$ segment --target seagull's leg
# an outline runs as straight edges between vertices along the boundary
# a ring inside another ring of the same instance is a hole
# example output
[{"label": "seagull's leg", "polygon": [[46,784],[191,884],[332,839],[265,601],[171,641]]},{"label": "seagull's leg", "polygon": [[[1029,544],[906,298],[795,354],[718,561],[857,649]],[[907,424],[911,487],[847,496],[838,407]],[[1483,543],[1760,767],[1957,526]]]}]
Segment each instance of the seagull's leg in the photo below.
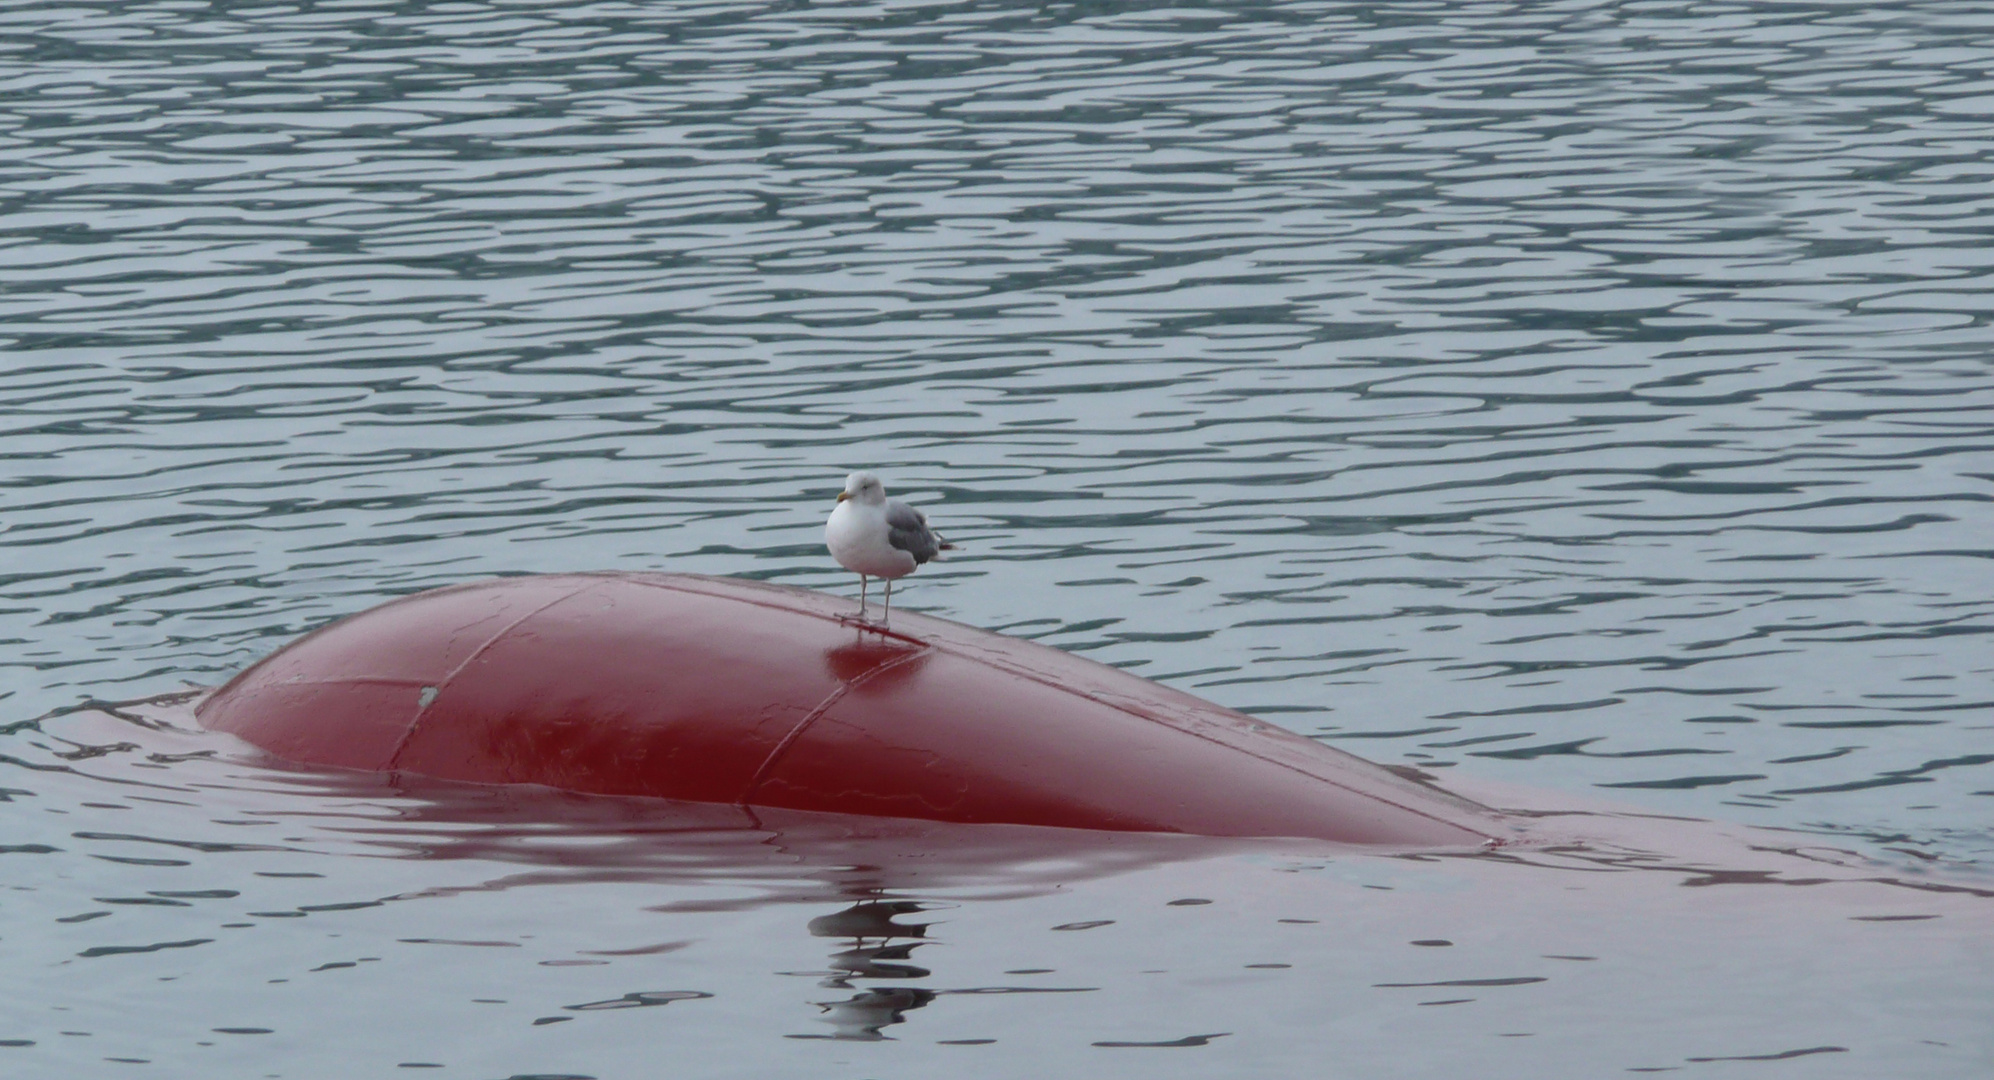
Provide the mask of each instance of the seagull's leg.
[{"label": "seagull's leg", "polygon": [[882,621],[882,626],[890,621],[890,597],[891,593],[892,579],[887,578],[885,588],[885,600],[884,615]]},{"label": "seagull's leg", "polygon": [[862,589],[861,600],[861,610],[858,617],[862,620],[866,619],[867,601],[867,589],[869,581],[867,575],[861,574]]}]

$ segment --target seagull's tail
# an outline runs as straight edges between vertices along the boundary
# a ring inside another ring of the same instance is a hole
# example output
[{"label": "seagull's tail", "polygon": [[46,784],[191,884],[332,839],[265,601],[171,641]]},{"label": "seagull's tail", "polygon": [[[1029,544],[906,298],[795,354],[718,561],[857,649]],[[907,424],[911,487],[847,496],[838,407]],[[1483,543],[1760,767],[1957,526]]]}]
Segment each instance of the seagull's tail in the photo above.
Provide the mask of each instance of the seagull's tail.
[{"label": "seagull's tail", "polygon": [[938,536],[939,542],[937,552],[934,557],[935,561],[943,561],[946,557],[942,552],[952,551],[957,549],[957,545],[945,540],[940,540]]}]

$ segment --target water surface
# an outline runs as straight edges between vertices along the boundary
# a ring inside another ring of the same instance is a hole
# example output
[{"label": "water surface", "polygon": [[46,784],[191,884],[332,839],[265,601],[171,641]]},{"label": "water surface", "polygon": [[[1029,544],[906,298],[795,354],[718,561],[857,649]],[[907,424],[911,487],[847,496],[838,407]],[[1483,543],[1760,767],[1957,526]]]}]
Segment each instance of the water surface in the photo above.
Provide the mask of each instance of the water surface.
[{"label": "water surface", "polygon": [[[1778,827],[1893,880],[1986,883],[1994,757],[1989,235],[1994,27],[1979,4],[1309,3],[1153,4],[373,3],[0,3],[0,724],[7,805],[4,1041],[50,1076],[145,1069],[341,1077],[433,1063],[445,1075],[728,1075],[1220,1071],[1289,1075],[1332,1058],[1438,1077],[1496,1061],[1549,1077],[1665,1067],[1714,1074],[1984,1076],[1989,969],[1967,910],[1709,899],[1786,890],[1652,888],[1593,908],[1560,906],[1561,874],[1389,861],[1202,854],[1010,901],[919,891],[873,901],[964,904],[912,954],[933,976],[850,976],[860,1006],[779,970],[830,970],[809,921],[862,902],[846,894],[690,915],[677,878],[502,888],[507,863],[355,848],[285,815],[406,815],[408,795],[331,793],[101,731],[81,750],[31,724],[54,710],[214,683],[311,626],[410,590],[501,574],[613,568],[735,574],[856,592],[822,550],[820,525],[847,468],[874,467],[962,548],[896,589],[896,603],[1094,656],[1382,761],[1694,818]],[[1082,993],[970,994],[1075,956]],[[1513,976],[1547,982],[1431,991],[1376,986]],[[899,1007],[889,1043],[783,1037],[857,1032]],[[1465,897],[1425,931],[1409,893]],[[1508,951],[1463,961],[1475,926]],[[678,989],[714,995],[566,1009]]]}]

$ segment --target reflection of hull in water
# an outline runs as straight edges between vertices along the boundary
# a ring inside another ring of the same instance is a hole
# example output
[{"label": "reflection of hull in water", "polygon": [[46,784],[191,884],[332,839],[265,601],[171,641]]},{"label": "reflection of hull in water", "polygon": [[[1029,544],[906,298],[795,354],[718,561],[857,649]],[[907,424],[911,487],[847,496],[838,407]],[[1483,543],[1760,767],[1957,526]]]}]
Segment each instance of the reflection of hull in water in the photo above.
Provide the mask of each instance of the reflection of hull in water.
[{"label": "reflection of hull in water", "polygon": [[[378,854],[430,860],[479,860],[521,867],[484,888],[606,881],[682,884],[719,881],[754,885],[753,891],[731,899],[686,900],[659,906],[662,911],[722,910],[788,902],[862,901],[902,891],[968,890],[983,899],[1031,895],[1152,866],[1274,845],[1255,840],[989,824],[980,825],[744,807],[659,799],[579,794],[532,786],[483,786],[410,778],[327,787],[323,776],[298,779],[315,795],[342,794],[355,800],[355,817],[320,824]],[[1326,854],[1354,848],[1314,842],[1305,848]]]},{"label": "reflection of hull in water", "polygon": [[[1010,1017],[1092,1017],[1082,1036],[1101,1047],[1193,1046],[1291,1037],[1248,1017],[1281,1017],[1301,993],[1362,1013],[1358,992],[1410,1005],[1476,999],[1512,1024],[1587,1015],[1604,1002],[1686,1001],[1745,1016],[1769,993],[1797,993],[1839,1007],[1819,983],[1790,986],[1791,974],[1828,956],[1851,972],[1935,971],[1961,1002],[1984,989],[1982,974],[1960,959],[1988,938],[1987,879],[1885,866],[1794,834],[1577,804],[1567,795],[1475,785],[1470,793],[1506,808],[1522,840],[1494,851],[1401,851],[1290,840],[1238,840],[748,810],[722,805],[580,795],[529,786],[469,785],[374,773],[277,767],[227,736],[195,729],[185,701],[45,718],[23,763],[49,776],[72,771],[89,798],[117,791],[148,812],[125,832],[76,832],[96,844],[170,845],[118,854],[210,854],[263,876],[350,879],[296,895],[256,919],[347,919],[355,908],[411,910],[368,913],[372,934],[424,950],[513,942],[521,913],[539,913],[538,936],[599,905],[644,911],[619,934],[581,935],[547,956],[566,964],[625,964],[601,987],[542,990],[532,1022],[607,1032],[605,1017],[637,1010],[664,1025],[711,1024],[715,1002],[739,1001],[742,969],[805,982],[770,999],[776,1032],[812,1039],[875,1041],[947,1034],[972,1044],[1014,1029],[960,1022],[1000,994]],[[1783,1054],[1830,1040],[1765,1041],[1740,1031],[1735,1054]],[[1966,1046],[1972,1023],[1929,1022],[1920,1032]],[[1154,1010],[1150,980],[1186,1006]],[[1902,987],[1896,973],[1851,985]],[[1690,1053],[1712,1054],[1707,1031]],[[1246,996],[1213,999],[1222,985]]]},{"label": "reflection of hull in water", "polygon": [[510,578],[442,589],[395,601],[320,629],[246,670],[198,707],[200,720],[291,761],[486,783],[525,783],[602,794],[649,796],[754,807],[949,821],[1226,836],[1289,836],[1403,847],[1478,847],[1510,836],[1495,814],[1437,789],[1194,697],[1054,649],[903,611],[890,631],[849,621],[846,601],[807,591],[731,579],[656,574],[597,574]]},{"label": "reflection of hull in water", "polygon": [[[102,780],[198,793],[210,808],[312,825],[309,848],[419,860],[491,862],[519,870],[480,886],[485,891],[534,885],[604,882],[675,884],[726,882],[753,886],[737,899],[670,903],[668,910],[725,909],[786,902],[865,901],[896,890],[969,890],[981,898],[1034,895],[1065,885],[1179,861],[1250,850],[1331,853],[1369,849],[1336,843],[948,822],[572,792],[529,784],[476,784],[409,774],[301,767],[249,751],[234,739],[197,728],[189,705],[200,695],[182,694],[120,704],[101,703],[41,722],[45,730],[73,748],[63,755]],[[173,763],[177,774],[158,773],[161,763]],[[201,779],[187,787],[189,769]]]}]

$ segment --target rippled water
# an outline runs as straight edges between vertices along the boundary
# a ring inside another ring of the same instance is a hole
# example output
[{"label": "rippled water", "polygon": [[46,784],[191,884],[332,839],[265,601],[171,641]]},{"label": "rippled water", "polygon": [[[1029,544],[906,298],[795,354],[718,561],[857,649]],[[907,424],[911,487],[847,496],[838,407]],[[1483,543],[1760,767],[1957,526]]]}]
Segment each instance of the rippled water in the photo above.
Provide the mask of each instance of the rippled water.
[{"label": "rippled water", "polygon": [[[805,1039],[810,980],[764,974],[819,965],[806,925],[841,902],[645,916],[660,879],[505,889],[499,864],[373,858],[330,840],[212,849],[238,829],[199,792],[271,789],[280,805],[407,813],[398,796],[300,791],[113,739],[77,751],[28,723],[55,709],[215,682],[306,628],[401,592],[496,574],[597,568],[690,570],[851,589],[822,551],[820,525],[846,468],[874,466],[963,549],[899,590],[905,605],[1086,653],[1386,762],[1801,833],[1906,876],[1930,865],[1985,886],[1994,780],[1993,441],[1994,18],[1974,3],[1119,4],[385,3],[0,3],[0,658],[8,893],[3,1041],[68,1076],[160,1065],[319,1077],[430,1062],[450,1075],[626,1074],[655,1062],[587,1020],[643,1017],[712,1075],[915,1070],[1040,1070],[1296,1069],[1335,1048],[1439,1075],[1501,1059],[1553,1076],[1650,1067],[1851,1075],[1984,1076],[1994,1046],[1834,1013],[1833,999],[1987,1008],[1986,953],[1925,924],[1834,921],[1818,953],[1724,926],[1724,905],[1658,890],[1586,947],[1658,925],[1613,985],[1666,999],[1667,1035],[1555,978],[1554,1042],[1361,1002],[1424,976],[1354,973],[1350,1000],[1277,977],[1344,954],[1212,918],[1267,892],[1404,941],[1415,916],[1365,903],[1365,873],[1475,893],[1517,949],[1539,938],[1502,889],[1549,903],[1550,881],[1363,859],[1308,873],[1255,854],[1158,865],[1044,897],[968,905],[941,935],[989,972],[852,984],[887,1014],[988,1018],[998,1053],[928,1030],[898,1059]],[[1147,954],[1191,925],[1148,924],[1085,963],[1117,971],[1116,993],[964,994],[1105,929],[1041,940],[1047,926],[1154,910],[1205,919],[1185,953],[1253,982]],[[509,968],[482,950],[398,942],[610,936],[610,951],[651,945],[649,918],[700,947],[582,960],[553,946]],[[372,1024],[432,992],[460,1004],[408,1028],[412,1057],[340,1057],[338,1023]],[[366,987],[266,1000],[265,979],[363,975],[326,933],[403,966]],[[451,900],[257,921],[255,949],[214,924],[449,887]],[[1715,1037],[1738,1001],[1782,1000],[1812,978],[1821,996],[1752,1015],[1763,1042]],[[1112,1046],[1239,1030],[1224,1000],[1286,1023],[1167,1052]],[[472,998],[525,999],[584,1023],[486,1022]],[[716,995],[601,1015],[568,1007],[674,988]],[[187,1020],[189,994],[276,1017]],[[681,964],[663,984],[592,979],[644,964]],[[158,766],[161,804],[126,798],[137,765]],[[1193,883],[1228,908],[1155,906]],[[1271,1004],[1332,1001],[1344,1027]],[[1725,1062],[1807,1049],[1804,1063]],[[1179,973],[1148,991],[1136,963]]]}]

